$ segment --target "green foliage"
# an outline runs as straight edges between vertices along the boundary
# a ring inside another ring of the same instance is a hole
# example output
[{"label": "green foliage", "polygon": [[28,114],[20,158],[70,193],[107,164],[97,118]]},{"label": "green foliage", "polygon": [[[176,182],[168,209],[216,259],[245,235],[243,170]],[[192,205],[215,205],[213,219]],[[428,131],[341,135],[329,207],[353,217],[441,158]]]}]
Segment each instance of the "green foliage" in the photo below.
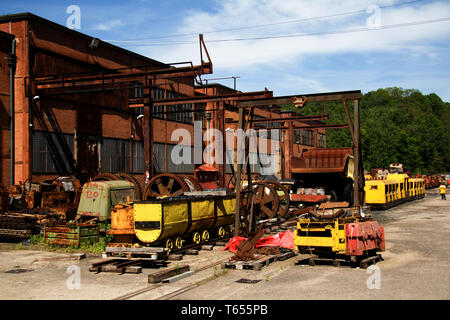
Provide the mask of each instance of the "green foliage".
[{"label": "green foliage", "polygon": [[[369,170],[373,168],[388,168],[389,164],[397,162],[402,163],[413,173],[419,173],[428,174],[450,172],[450,103],[444,102],[435,94],[423,95],[420,91],[413,89],[405,89],[394,87],[369,92],[363,95],[360,106],[362,155],[365,169]],[[327,148],[353,146],[349,130],[341,129],[339,130],[327,130]],[[325,123],[330,124],[347,123],[347,120],[343,103],[339,102],[327,102],[325,110],[329,111],[330,119]],[[309,115],[317,115],[322,113],[325,105],[317,103],[308,103],[300,112]],[[348,105],[353,119],[353,103],[349,101]],[[293,106],[284,106],[285,110],[293,110]]]}]

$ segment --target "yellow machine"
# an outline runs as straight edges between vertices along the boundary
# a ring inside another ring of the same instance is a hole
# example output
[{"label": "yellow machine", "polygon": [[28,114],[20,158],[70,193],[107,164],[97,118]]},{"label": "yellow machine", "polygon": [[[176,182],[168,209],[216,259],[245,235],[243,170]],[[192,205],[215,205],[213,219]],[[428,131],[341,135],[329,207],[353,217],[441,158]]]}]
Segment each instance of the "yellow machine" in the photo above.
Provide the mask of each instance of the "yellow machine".
[{"label": "yellow machine", "polygon": [[321,250],[324,251],[328,251],[328,253],[345,254],[347,249],[346,242],[346,237],[344,225],[339,223],[338,219],[331,221],[312,221],[309,219],[300,219],[297,224],[297,228],[294,232],[294,241],[295,249],[302,253],[310,253]]},{"label": "yellow machine", "polygon": [[206,195],[204,196],[185,196],[173,198],[169,198],[147,201],[139,201],[134,203],[134,228],[135,234],[139,241],[145,244],[162,244],[171,251],[174,248],[178,249],[182,247],[184,241],[189,240],[196,244],[208,241],[212,232],[214,236],[223,237],[230,231],[230,225],[234,224],[235,208],[235,198],[233,195],[225,196],[218,196]]},{"label": "yellow machine", "polygon": [[410,178],[405,174],[388,174],[385,180],[366,180],[364,189],[365,193],[365,204],[385,209],[407,201],[423,198],[425,194],[425,183],[423,179],[419,178]]},{"label": "yellow machine", "polygon": [[371,218],[370,211],[366,208],[354,207],[356,208],[334,209],[330,212],[326,209],[322,214],[317,211],[309,212],[309,218],[299,219],[297,223],[297,228],[294,232],[294,244],[295,248],[299,253],[306,254],[313,254],[315,261],[331,261],[337,264],[341,262],[359,263],[362,267],[368,260],[377,260],[379,256],[377,252],[385,250],[384,228]]}]

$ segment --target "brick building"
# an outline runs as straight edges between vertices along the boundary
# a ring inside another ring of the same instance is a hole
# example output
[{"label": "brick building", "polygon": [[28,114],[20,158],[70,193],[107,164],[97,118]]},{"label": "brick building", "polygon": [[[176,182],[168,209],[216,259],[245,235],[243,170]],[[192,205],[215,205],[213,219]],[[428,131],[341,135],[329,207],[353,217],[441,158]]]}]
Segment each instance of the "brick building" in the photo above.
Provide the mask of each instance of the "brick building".
[{"label": "brick building", "polygon": [[[30,82],[36,79],[52,79],[53,74],[64,81],[65,75],[76,75],[80,79],[83,75],[98,74],[121,77],[141,72],[171,68],[171,66],[110,44],[29,13],[0,16],[0,138],[2,144],[0,150],[0,185],[8,186],[10,168],[9,155],[9,69],[5,58],[11,50],[12,38],[16,39],[17,64],[14,85],[15,100],[14,183],[52,179],[64,173],[73,174],[73,168],[69,160],[71,155],[84,177],[92,177],[101,172],[127,172],[143,179],[145,163],[145,135],[144,108],[138,102],[132,105],[130,101],[144,99],[145,90],[141,82],[128,81],[127,86],[109,90],[92,90],[91,86],[79,87],[75,91],[37,96],[30,89]],[[216,105],[209,103],[162,105],[154,106],[154,116],[150,124],[153,165],[153,172],[193,173],[194,165],[175,165],[169,155],[177,141],[171,141],[171,134],[175,129],[182,128],[192,133],[194,120],[203,121],[203,130],[207,128],[205,114]],[[236,90],[218,84],[196,85],[195,76],[188,74],[155,79],[153,83],[152,98],[157,100],[181,97],[217,96],[237,93]],[[295,140],[305,149],[325,146],[324,129],[315,129],[305,134],[302,129],[300,140]],[[226,105],[225,117],[230,120],[229,128],[235,126],[231,121],[237,119],[237,111]],[[257,111],[254,115],[262,119],[282,114],[278,109],[269,112]],[[282,136],[282,149],[286,148],[292,138],[297,139],[292,132]],[[253,96],[272,96],[270,91],[255,92]]]}]

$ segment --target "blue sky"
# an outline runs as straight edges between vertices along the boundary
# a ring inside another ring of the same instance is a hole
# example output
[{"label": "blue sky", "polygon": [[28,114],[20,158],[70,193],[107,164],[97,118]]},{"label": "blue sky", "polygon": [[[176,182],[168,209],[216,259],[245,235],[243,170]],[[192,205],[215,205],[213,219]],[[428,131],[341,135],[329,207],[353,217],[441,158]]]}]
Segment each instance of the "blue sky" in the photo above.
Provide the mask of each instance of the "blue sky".
[{"label": "blue sky", "polygon": [[[214,65],[214,74],[203,77],[210,78],[238,76],[238,89],[244,91],[262,90],[266,87],[279,95],[360,89],[364,92],[392,86],[417,89],[426,94],[434,92],[445,101],[450,101],[450,20],[428,23],[436,19],[450,18],[450,1],[412,0],[348,0],[344,1],[328,0],[220,0],[186,1],[174,0],[85,1],[23,1],[1,3],[0,14],[30,12],[65,26],[69,14],[65,12],[69,5],[79,5],[81,12],[81,27],[79,31],[163,62],[190,61],[199,63],[198,33],[204,33],[206,43]],[[221,40],[273,37],[283,37],[257,40],[225,41]],[[223,84],[233,86],[233,80],[220,80]],[[366,29],[360,32],[344,32],[344,30]],[[421,24],[398,27],[412,22]],[[284,37],[295,33],[296,37]]]}]

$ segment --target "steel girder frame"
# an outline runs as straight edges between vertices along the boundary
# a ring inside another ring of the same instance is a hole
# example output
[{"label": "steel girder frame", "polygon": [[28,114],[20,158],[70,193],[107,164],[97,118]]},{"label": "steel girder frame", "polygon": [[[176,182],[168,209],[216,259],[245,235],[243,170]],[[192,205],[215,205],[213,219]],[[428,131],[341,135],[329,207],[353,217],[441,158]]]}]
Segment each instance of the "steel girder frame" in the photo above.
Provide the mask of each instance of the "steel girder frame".
[{"label": "steel girder frame", "polygon": [[[336,125],[319,125],[314,127],[321,128],[342,128],[349,127],[353,141],[353,150],[355,159],[354,178],[354,205],[360,205],[359,189],[361,187],[359,182],[360,178],[360,162],[361,164],[360,131],[359,100],[363,97],[360,90],[353,91],[336,92],[288,96],[267,98],[243,100],[236,102],[239,112],[238,128],[245,130],[248,123],[251,123],[251,111],[249,114],[250,119],[245,122],[245,117],[244,108],[250,108],[286,104],[295,104],[299,99],[303,102],[301,106],[306,102],[315,102],[336,101],[340,100],[344,102],[348,124]],[[240,184],[242,171],[240,164],[237,164],[236,179],[235,177],[236,185],[235,189],[236,195],[235,235],[240,235],[241,195]],[[277,128],[267,128],[268,130],[273,129],[287,129],[291,132],[295,128],[291,123],[295,121],[302,120],[300,116],[299,118],[282,119],[288,124],[288,128],[283,127]],[[352,124],[346,101],[350,99],[354,100],[354,119]],[[246,147],[246,159],[249,153]],[[249,181],[251,174],[248,172]],[[250,217],[250,221],[254,217]]]}]

